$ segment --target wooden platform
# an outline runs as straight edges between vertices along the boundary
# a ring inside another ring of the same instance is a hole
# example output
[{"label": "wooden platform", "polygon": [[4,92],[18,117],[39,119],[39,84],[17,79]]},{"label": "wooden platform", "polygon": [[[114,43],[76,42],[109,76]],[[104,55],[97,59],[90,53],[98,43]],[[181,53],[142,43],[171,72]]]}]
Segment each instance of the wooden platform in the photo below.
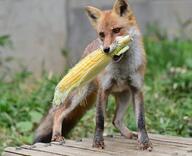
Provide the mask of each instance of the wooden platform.
[{"label": "wooden platform", "polygon": [[52,142],[54,143],[47,144],[39,143],[31,146],[27,145],[24,145],[20,147],[10,147],[6,148],[3,154],[3,156],[17,156],[22,155],[22,156],[26,155],[39,156],[108,156],[112,155],[125,156],[177,156],[192,156],[192,138],[185,138],[177,137],[165,136],[150,134],[150,138],[153,144],[154,148],[152,152],[146,151],[141,151],[137,150],[137,141],[135,140],[130,140],[118,135],[116,136],[111,136],[105,137],[105,143],[106,147],[105,150],[100,150],[93,148],[92,147],[92,139],[89,139],[85,138],[81,140],[76,141],[72,140],[66,140],[65,144],[57,143]]}]

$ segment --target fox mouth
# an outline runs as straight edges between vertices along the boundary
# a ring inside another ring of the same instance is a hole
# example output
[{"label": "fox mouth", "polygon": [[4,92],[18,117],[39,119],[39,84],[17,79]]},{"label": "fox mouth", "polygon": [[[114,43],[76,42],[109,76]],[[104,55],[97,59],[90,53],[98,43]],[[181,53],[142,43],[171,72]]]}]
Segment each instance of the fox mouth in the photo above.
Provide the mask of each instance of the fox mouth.
[{"label": "fox mouth", "polygon": [[123,53],[119,55],[115,55],[114,54],[113,59],[115,62],[119,62],[123,57],[125,53]]}]

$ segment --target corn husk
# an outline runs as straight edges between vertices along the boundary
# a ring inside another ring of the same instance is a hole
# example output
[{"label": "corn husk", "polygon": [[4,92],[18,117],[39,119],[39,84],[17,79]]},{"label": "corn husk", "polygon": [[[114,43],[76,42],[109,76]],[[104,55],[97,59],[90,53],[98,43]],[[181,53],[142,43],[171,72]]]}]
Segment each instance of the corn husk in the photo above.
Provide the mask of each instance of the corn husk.
[{"label": "corn husk", "polygon": [[55,89],[54,97],[53,102],[54,105],[59,105],[64,102],[66,98],[70,93],[76,89],[81,87],[88,83],[92,80],[109,64],[111,60],[114,55],[119,55],[127,51],[129,48],[128,44],[131,40],[130,36],[124,36],[122,37],[118,37],[114,43],[113,45],[113,49],[109,54],[105,54],[100,47],[99,49],[98,49],[89,54],[73,67],[63,78],[58,84]]}]

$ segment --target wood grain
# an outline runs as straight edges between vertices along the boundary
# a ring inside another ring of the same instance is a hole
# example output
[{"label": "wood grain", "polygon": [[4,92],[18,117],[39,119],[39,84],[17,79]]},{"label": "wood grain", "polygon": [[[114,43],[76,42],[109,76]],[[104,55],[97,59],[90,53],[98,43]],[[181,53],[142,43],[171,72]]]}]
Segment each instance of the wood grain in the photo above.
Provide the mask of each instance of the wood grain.
[{"label": "wood grain", "polygon": [[7,147],[4,151],[3,156],[24,156],[28,155],[35,156],[112,156],[128,156],[126,155],[135,156],[140,156],[138,155],[147,156],[192,156],[192,138],[186,138],[169,136],[165,136],[153,134],[149,134],[150,138],[153,144],[154,148],[152,152],[146,151],[139,151],[137,148],[137,140],[133,140],[127,139],[119,135],[111,136],[105,136],[105,150],[103,150],[92,148],[92,138],[85,138],[80,141],[70,140],[66,140],[66,143],[61,143],[53,142],[49,144],[38,143],[34,145],[24,145],[20,147]]}]

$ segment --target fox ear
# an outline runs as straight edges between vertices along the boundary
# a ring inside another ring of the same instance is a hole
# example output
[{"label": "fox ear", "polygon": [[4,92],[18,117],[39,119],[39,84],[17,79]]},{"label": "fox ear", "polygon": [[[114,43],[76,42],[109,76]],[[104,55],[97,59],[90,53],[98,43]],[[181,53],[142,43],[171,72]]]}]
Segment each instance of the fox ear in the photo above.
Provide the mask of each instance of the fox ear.
[{"label": "fox ear", "polygon": [[97,8],[91,6],[87,6],[85,9],[89,19],[91,23],[94,27],[96,27],[99,17],[100,19],[101,14],[101,10]]},{"label": "fox ear", "polygon": [[128,4],[127,0],[116,0],[116,1],[113,7],[113,11],[117,13],[117,14],[121,16],[125,15],[128,11]]}]

